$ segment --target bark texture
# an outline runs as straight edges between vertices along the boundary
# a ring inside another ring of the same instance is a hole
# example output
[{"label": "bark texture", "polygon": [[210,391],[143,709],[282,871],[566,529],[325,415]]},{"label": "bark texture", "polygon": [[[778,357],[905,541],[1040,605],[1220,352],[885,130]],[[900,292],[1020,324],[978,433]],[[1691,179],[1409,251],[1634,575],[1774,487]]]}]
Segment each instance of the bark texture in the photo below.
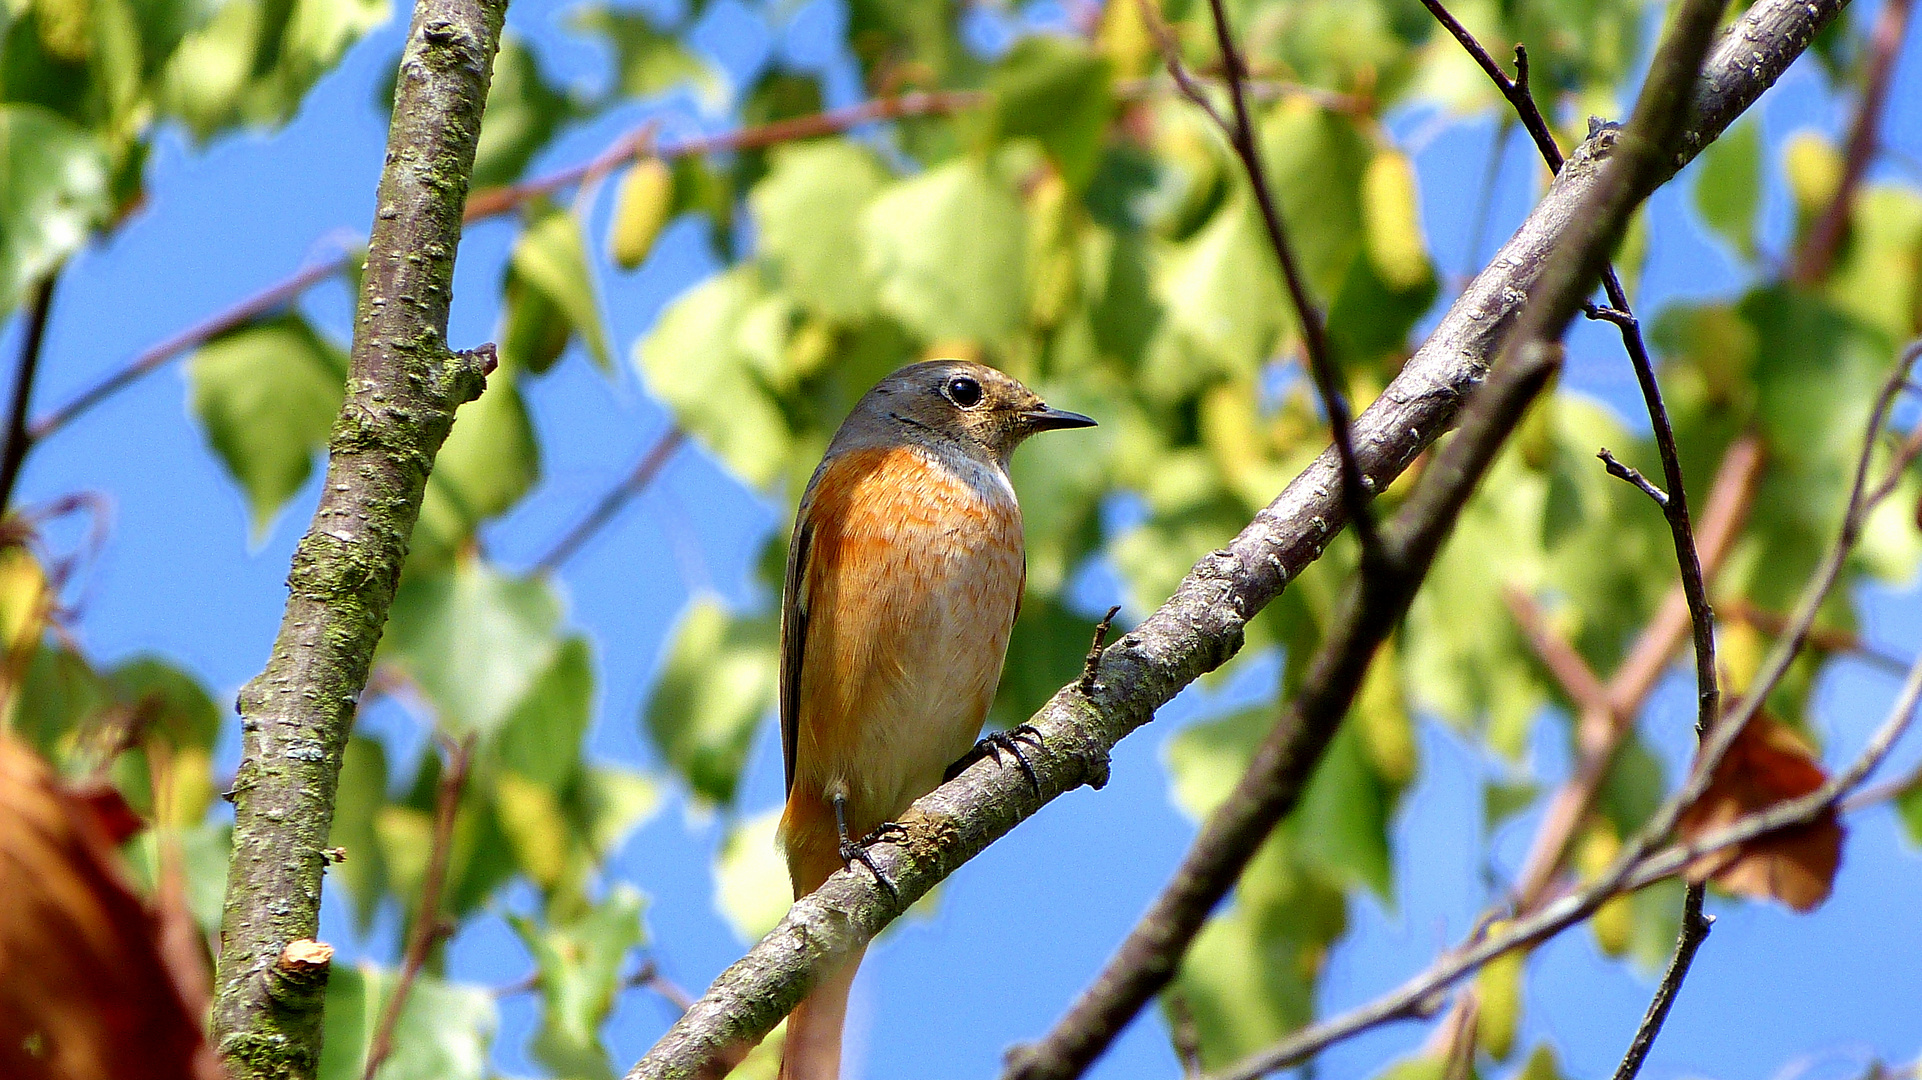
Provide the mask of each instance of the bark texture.
[{"label": "bark texture", "polygon": [[419,0],[403,56],[354,333],[346,398],[331,435],[329,464],[320,505],[292,560],[287,605],[267,668],[239,694],[244,753],[233,790],[236,818],[212,1026],[216,1048],[235,1078],[311,1078],[319,1065],[323,973],[280,971],[287,946],[317,933],[322,876],[342,754],[418,518],[426,479],[459,405],[480,395],[494,351],[450,352],[445,337],[463,208],[507,0]]},{"label": "bark texture", "polygon": [[[1066,686],[1032,719],[1045,746],[1029,752],[1039,793],[1020,770],[983,761],[918,802],[903,818],[903,841],[874,848],[875,861],[900,888],[896,898],[879,888],[864,868],[836,874],[820,890],[796,903],[779,926],[724,973],[628,1074],[629,1080],[721,1076],[727,1051],[760,1040],[809,990],[816,975],[842,961],[935,884],[1058,795],[1085,784],[1100,788],[1107,778],[1109,750],[1188,684],[1232,657],[1242,644],[1245,625],[1322,551],[1345,523],[1336,458],[1326,451],[1225,547],[1203,557],[1165,604],[1105,652],[1092,687]],[[1581,230],[1578,212],[1590,198],[1602,170],[1570,168],[1451,308],[1434,333],[1354,426],[1355,455],[1373,490],[1382,490],[1456,421],[1466,396],[1485,379],[1497,349],[1540,278],[1551,251]],[[1843,6],[1846,0],[1759,0],[1716,42],[1691,92],[1676,150],[1650,180],[1664,182],[1708,145],[1776,80]]]}]

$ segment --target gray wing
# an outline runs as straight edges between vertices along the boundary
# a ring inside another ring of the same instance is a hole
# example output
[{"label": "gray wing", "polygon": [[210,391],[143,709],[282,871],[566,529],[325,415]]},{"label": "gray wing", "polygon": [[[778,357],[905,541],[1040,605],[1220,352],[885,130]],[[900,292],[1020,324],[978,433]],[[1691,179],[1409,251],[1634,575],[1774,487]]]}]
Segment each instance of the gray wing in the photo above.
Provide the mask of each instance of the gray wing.
[{"label": "gray wing", "polygon": [[779,701],[785,777],[784,794],[790,792],[794,781],[798,735],[798,703],[808,619],[806,594],[804,588],[813,530],[809,515],[813,486],[811,483],[799,509],[789,551],[784,583],[780,640],[780,678]]}]

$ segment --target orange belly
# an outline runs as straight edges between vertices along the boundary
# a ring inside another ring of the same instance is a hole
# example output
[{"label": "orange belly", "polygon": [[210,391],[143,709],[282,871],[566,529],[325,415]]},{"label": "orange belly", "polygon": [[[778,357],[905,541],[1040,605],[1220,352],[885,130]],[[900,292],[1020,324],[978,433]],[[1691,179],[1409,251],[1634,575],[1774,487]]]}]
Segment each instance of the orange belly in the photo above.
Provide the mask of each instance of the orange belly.
[{"label": "orange belly", "polygon": [[840,864],[830,850],[835,837],[830,803],[837,794],[847,800],[849,832],[857,839],[939,784],[946,768],[964,754],[978,736],[998,683],[1025,576],[1020,518],[1012,490],[998,471],[905,448],[868,448],[840,454],[821,472],[804,515],[813,535],[800,577],[807,614],[796,706],[793,780],[783,824],[797,896],[815,887]]}]

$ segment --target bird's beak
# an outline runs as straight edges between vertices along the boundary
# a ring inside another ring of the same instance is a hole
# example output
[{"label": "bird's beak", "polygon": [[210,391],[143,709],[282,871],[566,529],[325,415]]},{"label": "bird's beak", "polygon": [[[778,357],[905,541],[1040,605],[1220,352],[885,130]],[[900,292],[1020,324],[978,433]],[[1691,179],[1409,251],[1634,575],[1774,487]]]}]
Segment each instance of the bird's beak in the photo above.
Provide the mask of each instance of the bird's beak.
[{"label": "bird's beak", "polygon": [[1042,407],[1024,412],[1022,416],[1025,424],[1031,432],[1036,432],[1060,429],[1081,428],[1096,426],[1096,421],[1085,415],[1069,411]]}]

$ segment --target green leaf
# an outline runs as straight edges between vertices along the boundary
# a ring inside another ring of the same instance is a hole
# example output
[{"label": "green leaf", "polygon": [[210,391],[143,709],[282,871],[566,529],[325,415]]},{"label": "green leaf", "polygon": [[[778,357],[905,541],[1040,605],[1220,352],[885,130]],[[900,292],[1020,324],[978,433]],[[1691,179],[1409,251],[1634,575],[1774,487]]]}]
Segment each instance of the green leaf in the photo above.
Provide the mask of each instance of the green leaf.
[{"label": "green leaf", "polygon": [[1188,379],[1161,379],[1158,391],[1169,396],[1187,392],[1213,372],[1246,379],[1274,352],[1282,325],[1285,302],[1274,254],[1251,201],[1237,193],[1196,236],[1172,251],[1156,281],[1157,295],[1165,310],[1167,326],[1209,362]]},{"label": "green leaf", "polygon": [[1286,937],[1267,934],[1237,905],[1207,923],[1184,958],[1173,988],[1187,1002],[1200,1036],[1200,1057],[1205,1068],[1218,1069],[1273,1042],[1309,1021],[1313,1012],[1312,962],[1300,945]]},{"label": "green leaf", "polygon": [[680,425],[694,435],[749,487],[763,488],[788,471],[791,440],[787,422],[740,345],[742,325],[751,307],[763,297],[752,266],[740,266],[715,276],[685,293],[665,310],[651,332],[637,345],[636,360],[651,392],[672,408]]},{"label": "green leaf", "polygon": [[872,304],[873,284],[849,265],[858,266],[861,213],[887,180],[887,174],[867,147],[847,140],[825,140],[778,147],[771,156],[771,170],[750,194],[763,257],[785,292],[826,319],[853,320],[865,314]]},{"label": "green leaf", "polygon": [[306,91],[341,59],[347,48],[371,30],[387,22],[392,11],[387,0],[227,0],[209,22],[183,38],[166,71],[160,96],[165,110],[186,123],[202,141],[223,128],[239,123],[261,126],[279,125],[292,117]]},{"label": "green leaf", "polygon": [[1895,805],[1900,819],[1906,829],[1910,843],[1922,846],[1922,784],[1916,784],[1909,787],[1895,798]]},{"label": "green leaf", "polygon": [[[375,1075],[376,1080],[480,1080],[491,1075],[487,1059],[498,1022],[494,996],[487,987],[448,982],[425,973],[417,978],[404,1004],[393,1035],[392,1052]],[[398,976],[368,965],[355,966],[336,964],[326,985],[319,1080],[362,1080],[369,1046]]]},{"label": "green leaf", "polygon": [[210,340],[193,354],[188,369],[192,410],[201,423],[209,443],[250,501],[252,534],[259,539],[283,505],[303,486],[341,408],[347,369],[346,354],[318,334],[301,316],[291,313],[253,323]]},{"label": "green leaf", "polygon": [[1072,189],[1083,190],[1093,177],[1114,105],[1111,94],[1112,64],[1079,39],[1045,35],[1022,38],[998,63],[985,84],[992,101],[988,114],[990,139],[1035,138],[1043,145]]},{"label": "green leaf", "polygon": [[471,732],[490,738],[497,733],[547,670],[560,644],[555,632],[561,617],[561,601],[544,578],[508,578],[477,559],[460,559],[448,570],[406,578],[395,597],[380,656],[411,679],[434,709],[438,728],[456,737]]},{"label": "green leaf", "polygon": [[1513,1075],[1513,1080],[1565,1080],[1566,1075],[1562,1070],[1552,1043],[1544,1042],[1537,1045],[1523,1064]]},{"label": "green leaf", "polygon": [[787,867],[776,838],[783,808],[778,807],[739,821],[727,834],[714,868],[716,905],[739,940],[745,944],[757,941],[776,926],[791,904],[791,887]]},{"label": "green leaf", "polygon": [[50,640],[34,651],[19,691],[8,704],[11,714],[7,727],[12,734],[33,746],[43,757],[65,769],[79,759],[75,736],[81,725],[111,701],[110,690],[83,656]]},{"label": "green leaf", "polygon": [[363,734],[350,737],[342,760],[329,845],[344,850],[346,860],[330,866],[327,874],[345,885],[353,906],[356,928],[363,935],[369,929],[385,895],[388,882],[383,849],[377,830],[377,820],[387,802],[388,774],[384,744]]},{"label": "green leaf", "polygon": [[1025,283],[1009,269],[1025,265],[1025,226],[1021,204],[1009,186],[991,174],[983,162],[966,156],[889,187],[868,208],[863,218],[867,268],[879,283],[880,306],[930,343],[957,342],[999,347],[1022,325],[1027,309]]},{"label": "green leaf", "polygon": [[586,769],[576,787],[568,807],[570,818],[594,860],[603,859],[623,843],[630,834],[658,810],[662,796],[659,783],[648,775],[621,768],[592,766]]},{"label": "green leaf", "polygon": [[[539,293],[566,319],[570,333],[581,340],[596,364],[609,371],[612,363],[585,241],[577,220],[567,211],[553,209],[527,223],[510,257],[509,275],[511,283]],[[511,363],[528,363],[528,370],[546,370],[536,356],[524,356],[518,348],[502,359]]]},{"label": "green leaf", "polygon": [[142,889],[151,895],[158,880],[162,845],[171,846],[168,859],[178,859],[187,909],[197,927],[204,933],[217,933],[221,927],[231,846],[231,825],[223,822],[207,821],[184,827],[166,826],[143,830],[122,849]]},{"label": "green leaf", "polygon": [[652,97],[687,84],[705,111],[716,112],[725,106],[729,93],[725,77],[718,68],[689,51],[677,38],[657,30],[649,17],[638,10],[594,4],[576,10],[569,20],[575,31],[604,36],[615,53],[615,80],[622,97]]},{"label": "green leaf", "polygon": [[1393,862],[1387,831],[1400,785],[1386,783],[1370,764],[1363,738],[1352,718],[1337,731],[1302,795],[1292,821],[1304,859],[1330,873],[1338,881],[1351,882],[1371,888],[1384,905],[1393,905]]},{"label": "green leaf", "polygon": [[1825,291],[1838,308],[1877,328],[1894,341],[1908,340],[1922,327],[1922,195],[1912,188],[1878,183],[1858,191],[1851,211],[1848,238]]},{"label": "green leaf", "polygon": [[1506,1061],[1513,1052],[1523,1007],[1524,978],[1528,953],[1524,950],[1512,950],[1488,962],[1477,975],[1475,983],[1481,1005],[1477,1014],[1477,1045],[1498,1061]]},{"label": "green leaf", "polygon": [[142,655],[120,663],[106,672],[106,679],[117,697],[140,711],[149,733],[164,735],[174,748],[212,750],[219,733],[222,714],[197,678],[158,656]]},{"label": "green leaf", "polygon": [[1541,786],[1529,780],[1509,782],[1498,780],[1490,780],[1483,787],[1483,826],[1485,833],[1492,833],[1508,820],[1532,806],[1541,793]]},{"label": "green leaf", "polygon": [[682,620],[665,665],[643,710],[646,732],[663,757],[682,776],[698,799],[721,805],[730,805],[756,729],[773,706],[777,676],[777,627],[772,617],[734,618],[712,596],[695,599]]},{"label": "green leaf", "polygon": [[501,367],[489,376],[481,397],[460,407],[448,436],[434,460],[410,548],[410,572],[447,562],[473,535],[481,524],[511,509],[540,479],[540,449],[519,385],[518,373],[511,367]]},{"label": "green leaf", "polygon": [[1406,154],[1393,149],[1377,152],[1367,165],[1361,186],[1364,217],[1364,247],[1373,270],[1392,290],[1411,291],[1432,280],[1433,273],[1421,227],[1419,193],[1414,165]]},{"label": "green leaf", "polygon": [[36,105],[0,104],[0,187],[0,317],[19,304],[32,284],[50,273],[85,244],[92,232],[105,223],[111,211],[108,189],[108,159],[104,147],[89,132],[45,108]]},{"label": "green leaf", "polygon": [[1748,119],[1734,125],[1703,151],[1697,164],[1693,194],[1696,209],[1706,224],[1729,242],[1739,256],[1750,259],[1756,254],[1755,235],[1756,218],[1761,206],[1763,140],[1760,121]]},{"label": "green leaf", "polygon": [[1365,233],[1362,192],[1364,176],[1374,155],[1371,145],[1351,118],[1320,108],[1304,96],[1286,97],[1260,126],[1260,145],[1280,212],[1286,222],[1290,241],[1313,295],[1325,299],[1333,294],[1362,246]]},{"label": "green leaf", "polygon": [[532,158],[551,141],[562,125],[580,112],[570,97],[547,82],[537,56],[511,31],[504,34],[494,63],[470,185],[472,189],[509,184],[520,178]]},{"label": "green leaf", "polygon": [[550,665],[537,678],[502,725],[494,744],[495,759],[507,770],[534,783],[558,792],[566,790],[581,770],[584,737],[593,713],[594,672],[591,648],[584,637],[570,637],[553,653]]},{"label": "green leaf", "polygon": [[510,922],[535,960],[543,1005],[541,1026],[529,1046],[533,1056],[559,1076],[612,1079],[614,1073],[599,1033],[623,984],[626,954],[645,939],[641,921],[642,896],[629,885],[616,885],[605,900],[568,921],[543,926],[523,916],[510,916]]}]

